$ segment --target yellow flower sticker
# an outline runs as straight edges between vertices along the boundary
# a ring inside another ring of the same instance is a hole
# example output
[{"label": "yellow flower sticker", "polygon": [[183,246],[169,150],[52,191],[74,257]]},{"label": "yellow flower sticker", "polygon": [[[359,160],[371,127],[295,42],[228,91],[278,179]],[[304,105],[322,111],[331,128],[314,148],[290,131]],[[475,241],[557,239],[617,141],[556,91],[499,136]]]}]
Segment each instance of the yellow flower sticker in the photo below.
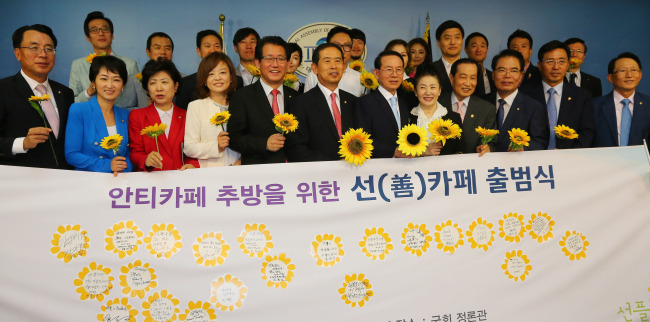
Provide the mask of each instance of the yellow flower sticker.
[{"label": "yellow flower sticker", "polygon": [[136,322],[136,317],[138,314],[138,310],[134,309],[129,303],[127,298],[117,298],[108,301],[101,309],[102,313],[97,315],[97,320],[101,322],[121,321],[128,322]]},{"label": "yellow flower sticker", "polygon": [[545,213],[540,212],[537,214],[533,213],[530,220],[526,226],[526,230],[529,231],[529,235],[535,240],[539,243],[546,241],[553,238],[553,227],[555,223],[549,215]]},{"label": "yellow flower sticker", "polygon": [[358,307],[363,307],[365,304],[374,294],[372,290],[372,286],[369,281],[369,280],[365,278],[364,274],[353,274],[351,275],[345,275],[345,281],[342,286],[338,291],[341,295],[341,299],[345,301],[345,303],[354,307],[358,305]]},{"label": "yellow flower sticker", "polygon": [[246,224],[244,230],[237,239],[238,242],[243,252],[251,257],[256,257],[261,258],[270,251],[273,247],[272,237],[269,230],[267,230],[265,225],[255,223],[251,225]]},{"label": "yellow flower sticker", "polygon": [[566,232],[559,244],[562,248],[562,250],[567,257],[571,260],[579,260],[586,257],[587,246],[589,246],[589,242],[587,241],[585,236],[581,233],[574,230],[575,231],[566,231]]},{"label": "yellow flower sticker", "polygon": [[139,260],[136,261],[125,266],[122,266],[120,270],[119,283],[122,288],[122,293],[129,296],[134,297],[144,298],[145,294],[151,289],[157,287],[157,277],[153,268],[149,267],[149,263],[143,263]]},{"label": "yellow flower sticker", "polygon": [[146,244],[146,247],[152,255],[154,255],[158,258],[168,259],[182,248],[181,236],[178,230],[175,229],[173,224],[167,224],[163,223],[158,225],[154,224],[148,236],[143,239]]},{"label": "yellow flower sticker", "polygon": [[285,253],[273,256],[267,255],[264,262],[262,264],[262,279],[267,281],[267,286],[272,287],[286,289],[289,282],[291,282],[294,275],[295,265],[291,263],[291,259],[287,257]]},{"label": "yellow flower sticker", "polygon": [[333,266],[341,261],[341,258],[344,254],[344,252],[341,238],[332,234],[324,234],[320,235],[317,235],[310,248],[310,253],[316,261],[316,265],[326,267]]},{"label": "yellow flower sticker", "polygon": [[197,264],[209,267],[218,265],[222,265],[225,261],[231,248],[225,241],[221,232],[208,232],[210,233],[205,233],[201,236],[197,238],[192,247],[193,253]]},{"label": "yellow flower sticker", "polygon": [[130,256],[137,251],[139,246],[142,245],[142,240],[143,232],[135,225],[133,221],[122,221],[115,224],[110,228],[106,230],[105,245],[105,250],[119,255],[120,260],[126,256]]},{"label": "yellow flower sticker", "polygon": [[433,240],[429,233],[431,233],[427,229],[425,224],[416,225],[410,222],[402,234],[402,238],[401,242],[404,246],[405,251],[415,255],[420,256],[429,249],[431,241]]},{"label": "yellow flower sticker", "polygon": [[437,248],[442,250],[448,253],[453,254],[458,247],[464,244],[462,229],[458,227],[460,225],[449,220],[445,222],[435,226],[435,233],[434,233],[436,244],[437,242]]},{"label": "yellow flower sticker", "polygon": [[530,265],[530,261],[527,256],[528,255],[523,254],[522,250],[515,250],[506,253],[505,263],[500,266],[504,270],[506,277],[507,275],[509,279],[513,279],[515,282],[520,281],[524,281],[529,274],[532,269],[532,265]]},{"label": "yellow flower sticker", "polygon": [[495,231],[491,228],[493,228],[493,224],[479,217],[469,225],[469,230],[465,232],[468,238],[468,242],[471,246],[471,248],[479,248],[485,251],[490,247],[495,239]]},{"label": "yellow flower sticker", "polygon": [[359,242],[359,247],[360,245],[362,251],[365,255],[373,260],[384,260],[386,256],[393,248],[389,235],[385,232],[384,228],[377,228],[375,227],[370,229],[366,229],[363,238],[363,240]]},{"label": "yellow flower sticker", "polygon": [[56,233],[53,235],[51,253],[55,255],[58,259],[62,259],[66,264],[74,258],[86,256],[90,240],[87,235],[87,231],[81,229],[80,225],[59,226]]},{"label": "yellow flower sticker", "polygon": [[156,322],[175,321],[180,310],[177,306],[180,302],[174,295],[166,290],[164,290],[155,293],[148,297],[148,300],[142,303],[144,320],[146,322]]},{"label": "yellow flower sticker", "polygon": [[499,237],[504,238],[506,241],[519,243],[523,239],[526,229],[523,220],[523,216],[516,213],[508,213],[510,214],[505,214],[503,219],[499,221]]},{"label": "yellow flower sticker", "polygon": [[76,292],[80,294],[80,300],[95,299],[100,302],[104,300],[104,295],[108,295],[113,287],[112,282],[114,277],[110,276],[111,269],[98,264],[92,261],[88,266],[83,268],[81,272],[78,273],[78,278],[74,280],[74,285],[77,286]]},{"label": "yellow flower sticker", "polygon": [[190,301],[187,308],[184,313],[179,315],[179,321],[205,322],[213,321],[217,319],[214,308],[212,309],[209,302],[204,302],[200,301],[194,302]]},{"label": "yellow flower sticker", "polygon": [[241,308],[248,292],[247,288],[241,280],[229,274],[227,274],[219,277],[211,282],[211,293],[212,295],[209,300],[219,309],[223,311],[232,311],[235,309]]}]

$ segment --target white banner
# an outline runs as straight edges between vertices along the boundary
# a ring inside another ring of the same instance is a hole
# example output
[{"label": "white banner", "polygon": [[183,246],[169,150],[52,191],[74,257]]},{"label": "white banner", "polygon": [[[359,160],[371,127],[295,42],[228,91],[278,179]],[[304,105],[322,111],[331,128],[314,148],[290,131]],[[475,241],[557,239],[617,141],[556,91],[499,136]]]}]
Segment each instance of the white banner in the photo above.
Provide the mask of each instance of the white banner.
[{"label": "white banner", "polygon": [[650,312],[650,169],[643,147],[513,153],[491,153],[481,158],[471,155],[369,161],[358,168],[342,162],[306,163],[200,169],[177,172],[121,174],[116,178],[109,174],[10,167],[0,167],[2,206],[0,232],[0,321],[413,321],[496,322],[601,321],[645,321]]}]

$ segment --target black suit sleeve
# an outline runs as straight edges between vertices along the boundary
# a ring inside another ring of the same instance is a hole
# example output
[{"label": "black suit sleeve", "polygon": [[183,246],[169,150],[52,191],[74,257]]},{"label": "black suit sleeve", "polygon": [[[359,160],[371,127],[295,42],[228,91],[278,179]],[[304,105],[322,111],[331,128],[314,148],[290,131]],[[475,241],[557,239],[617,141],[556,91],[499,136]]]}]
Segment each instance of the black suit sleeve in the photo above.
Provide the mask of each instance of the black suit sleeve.
[{"label": "black suit sleeve", "polygon": [[[249,118],[255,118],[256,116],[249,115],[249,108],[245,91],[243,91],[234,95],[230,103],[229,110],[231,114],[231,117],[228,123],[228,131],[230,138],[230,144],[231,148],[241,153],[242,155],[247,154],[261,155],[267,152],[266,148],[267,146],[268,136],[256,136],[251,134]],[[263,131],[260,128],[258,132]]]}]

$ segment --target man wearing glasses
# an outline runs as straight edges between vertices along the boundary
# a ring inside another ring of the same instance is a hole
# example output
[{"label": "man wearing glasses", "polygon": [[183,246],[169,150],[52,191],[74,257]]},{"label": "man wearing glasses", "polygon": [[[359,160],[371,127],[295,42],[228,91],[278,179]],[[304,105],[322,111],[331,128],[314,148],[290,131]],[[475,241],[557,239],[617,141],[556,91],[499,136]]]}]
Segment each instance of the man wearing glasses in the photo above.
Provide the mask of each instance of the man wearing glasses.
[{"label": "man wearing glasses", "polygon": [[[346,67],[344,71],[343,76],[339,84],[339,88],[358,97],[362,96],[366,92],[360,81],[360,73],[352,69],[348,66],[351,60],[353,42],[350,33],[350,29],[340,26],[336,26],[329,31],[326,40],[327,43],[333,43],[338,45],[342,48],[344,56],[344,66]],[[312,72],[308,73],[306,78],[304,92],[306,92],[317,86],[318,82],[317,76]]]},{"label": "man wearing glasses", "polygon": [[[58,82],[48,79],[48,75],[54,66],[57,40],[49,26],[36,24],[17,28],[12,37],[15,55],[21,66],[20,73],[0,80],[0,164],[47,168],[71,169],[64,160],[64,139],[69,107],[74,101],[73,91]],[[34,108],[27,99],[33,96],[42,97],[49,94],[49,99],[38,102],[34,102],[39,109]]]},{"label": "man wearing glasses", "polygon": [[613,84],[614,90],[608,94],[594,99],[594,113],[596,128],[596,134],[594,141],[594,147],[604,147],[638,145],[643,144],[643,140],[650,141],[650,97],[635,91],[642,77],[642,68],[640,60],[634,53],[625,52],[620,54],[609,62],[607,80]]},{"label": "man wearing glasses", "polygon": [[583,72],[580,68],[584,61],[587,51],[587,47],[583,39],[577,38],[569,38],[564,43],[570,47],[570,59],[575,58],[576,60],[574,64],[570,64],[570,68],[567,72],[566,77],[569,82],[590,92],[593,99],[602,95],[602,87],[600,79],[592,75]]},{"label": "man wearing glasses", "polygon": [[243,81],[243,87],[251,84],[258,79],[252,75],[248,69],[249,65],[255,66],[255,56],[257,43],[259,42],[260,38],[259,34],[253,29],[249,27],[238,29],[233,37],[233,44],[235,52],[239,55],[239,64],[236,68],[236,75],[241,77]]},{"label": "man wearing glasses", "polygon": [[[538,67],[541,73],[542,80],[521,87],[521,91],[546,106],[550,132],[548,150],[559,148],[584,148],[591,147],[594,134],[593,103],[590,95],[587,91],[565,81],[566,71],[569,66],[569,47],[559,40],[554,40],[543,45],[538,52]],[[564,139],[557,139],[554,129],[558,125],[565,125],[576,131],[579,135],[577,139],[568,140]]]},{"label": "man wearing glasses", "polygon": [[[549,122],[543,105],[522,93],[518,89],[525,65],[523,56],[517,50],[505,49],[492,59],[493,76],[496,92],[490,97],[489,102],[494,102],[496,107],[497,125],[499,132],[495,146],[496,152],[511,152],[527,150],[542,150],[547,149],[549,137]],[[518,128],[527,132],[531,139],[528,147],[516,151],[509,148],[510,141],[508,132],[514,128]]]},{"label": "man wearing glasses", "polygon": [[[135,75],[140,73],[136,62],[129,58],[117,55],[112,51],[113,31],[113,22],[101,12],[97,11],[88,14],[84,22],[84,31],[86,38],[91,44],[93,48],[93,54],[98,55],[112,55],[117,57],[124,61],[129,75]],[[91,84],[89,77],[90,64],[92,60],[90,56],[85,56],[73,61],[70,74],[69,87],[74,91],[75,97],[75,102],[84,102],[90,99],[95,93],[95,89]],[[124,90],[116,100],[115,105],[126,108],[131,108],[137,106],[137,100],[136,95],[133,91],[135,87],[125,86]]]},{"label": "man wearing glasses", "polygon": [[286,71],[287,61],[286,42],[278,36],[268,36],[261,39],[255,50],[255,63],[261,73],[260,80],[235,92],[231,100],[229,109],[231,116],[228,125],[230,140],[230,147],[241,153],[241,165],[252,164],[277,163],[286,162],[287,158],[285,151],[285,136],[278,133],[272,120],[276,114],[291,113],[291,103],[298,93],[291,88],[283,85],[283,81]]}]

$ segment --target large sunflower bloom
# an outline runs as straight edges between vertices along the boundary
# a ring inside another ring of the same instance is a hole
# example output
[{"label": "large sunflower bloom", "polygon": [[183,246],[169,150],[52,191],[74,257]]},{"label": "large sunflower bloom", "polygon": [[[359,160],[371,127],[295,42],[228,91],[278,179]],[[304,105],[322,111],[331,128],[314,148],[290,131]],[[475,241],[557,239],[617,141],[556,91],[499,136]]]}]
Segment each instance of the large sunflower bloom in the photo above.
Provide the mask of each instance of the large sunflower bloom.
[{"label": "large sunflower bloom", "polygon": [[432,121],[429,125],[429,131],[432,135],[432,137],[436,142],[440,141],[444,147],[447,139],[457,138],[461,137],[462,130],[458,125],[453,123],[450,119],[446,120],[440,119]]},{"label": "large sunflower bloom", "polygon": [[479,135],[481,138],[481,144],[486,144],[492,141],[495,136],[499,134],[499,130],[493,129],[487,129],[480,126],[475,129],[475,130]]},{"label": "large sunflower bloom", "polygon": [[513,128],[512,130],[508,131],[510,138],[510,142],[511,140],[510,146],[513,150],[517,150],[523,147],[524,146],[529,146],[530,138],[530,137],[527,132],[521,129],[517,128]]},{"label": "large sunflower bloom", "polygon": [[554,129],[556,136],[561,139],[575,139],[579,136],[574,129],[564,125],[559,125],[554,128]]},{"label": "large sunflower bloom", "polygon": [[298,122],[294,115],[287,113],[282,114],[278,114],[274,116],[273,121],[275,125],[277,131],[283,134],[286,134],[290,132],[294,132],[298,127]]},{"label": "large sunflower bloom", "polygon": [[410,124],[403,127],[399,132],[397,141],[398,145],[398,149],[403,153],[407,155],[417,156],[421,156],[425,152],[428,145],[426,138],[427,134],[425,129],[414,124]]},{"label": "large sunflower bloom", "polygon": [[103,138],[100,145],[101,147],[108,150],[112,150],[117,153],[118,150],[123,139],[123,138],[120,134],[116,134],[114,135],[110,135],[106,137]]},{"label": "large sunflower bloom", "polygon": [[372,144],[373,140],[369,138],[371,136],[362,129],[349,129],[342,137],[339,141],[341,143],[339,153],[345,160],[347,162],[351,164],[358,165],[362,164],[371,157],[373,148]]},{"label": "large sunflower bloom", "polygon": [[373,90],[377,88],[379,84],[377,80],[373,74],[368,72],[362,72],[360,78],[360,83],[365,87]]}]

